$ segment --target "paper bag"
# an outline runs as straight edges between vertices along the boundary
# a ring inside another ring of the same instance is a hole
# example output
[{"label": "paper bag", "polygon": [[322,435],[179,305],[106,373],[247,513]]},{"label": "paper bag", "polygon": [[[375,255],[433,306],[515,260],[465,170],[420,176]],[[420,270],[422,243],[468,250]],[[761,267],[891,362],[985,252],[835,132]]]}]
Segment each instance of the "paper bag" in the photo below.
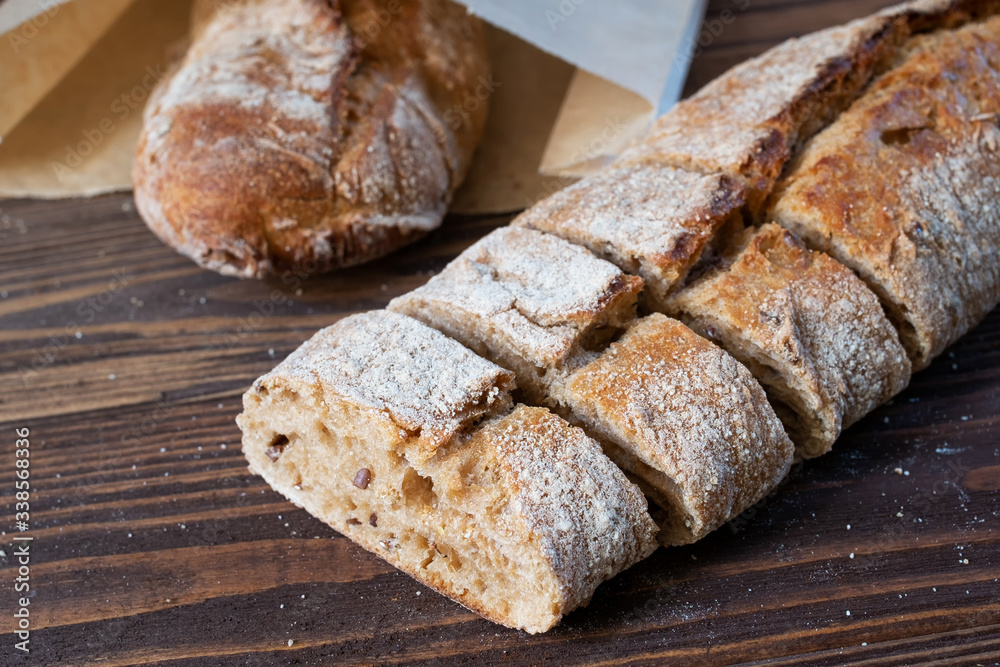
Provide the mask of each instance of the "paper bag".
[{"label": "paper bag", "polygon": [[[666,6],[655,0],[631,0],[609,3],[592,0],[466,0],[469,8],[493,24],[487,33],[493,64],[491,110],[486,132],[466,181],[454,198],[452,212],[503,212],[519,210],[600,167],[645,129],[658,110],[674,102],[685,78],[692,31],[700,24],[705,0],[677,0]],[[0,34],[10,47],[0,57],[0,197],[52,197],[86,196],[131,188],[130,172],[145,99],[166,68],[169,48],[185,40],[192,0],[47,0],[8,0],[0,5]]]}]

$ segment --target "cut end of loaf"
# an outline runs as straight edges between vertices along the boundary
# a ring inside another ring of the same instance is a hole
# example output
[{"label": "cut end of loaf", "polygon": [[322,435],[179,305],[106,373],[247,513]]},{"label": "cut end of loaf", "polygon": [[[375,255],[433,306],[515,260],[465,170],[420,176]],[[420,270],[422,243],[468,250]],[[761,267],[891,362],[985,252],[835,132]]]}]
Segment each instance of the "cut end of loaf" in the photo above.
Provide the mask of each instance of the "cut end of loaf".
[{"label": "cut end of loaf", "polygon": [[555,579],[542,576],[525,561],[516,565],[533,576],[534,590],[527,583],[522,598],[540,601],[526,609],[518,608],[518,592],[494,584],[498,572],[510,571],[513,553],[500,547],[477,524],[488,516],[474,517],[454,506],[457,499],[491,483],[489,462],[464,461],[457,478],[422,476],[398,449],[373,447],[370,443],[389,442],[394,434],[378,428],[360,429],[365,414],[354,414],[345,406],[323,406],[290,388],[273,387],[264,400],[249,394],[239,423],[244,432],[244,451],[252,470],[266,479],[270,485],[295,503],[348,537],[420,581],[494,621],[542,632],[556,623],[562,611]]},{"label": "cut end of loaf", "polygon": [[511,414],[486,421],[473,433],[456,437],[429,462],[418,467],[402,453],[397,433],[349,406],[325,404],[307,388],[274,379],[267,382],[267,395],[251,390],[245,397],[245,410],[238,421],[244,433],[243,448],[252,470],[264,477],[272,487],[343,534],[425,584],[494,622],[536,633],[551,629],[568,611],[588,601],[597,585],[655,550],[655,526],[647,514],[642,494],[625,480],[609,461],[601,466],[596,443],[544,410],[518,407]]},{"label": "cut end of loaf", "polygon": [[546,631],[572,609],[587,602],[599,584],[648,555],[656,547],[655,528],[641,493],[605,456],[596,442],[545,409],[510,405],[510,374],[425,325],[400,314],[378,311],[348,317],[310,339],[272,372],[257,380],[244,397],[244,411],[238,419],[249,466],[281,493],[356,542],[435,589],[493,621],[532,632]]},{"label": "cut end of loaf", "polygon": [[[469,428],[481,419],[507,411],[511,405],[510,390],[515,387],[513,374],[474,354],[457,342],[409,317],[385,311],[372,311],[350,316],[314,335],[276,368],[273,374],[297,378],[303,382],[316,383],[329,401],[346,400],[357,406],[376,411],[378,419],[391,424],[409,437],[410,456],[417,460],[427,460],[456,433]],[[261,386],[263,378],[254,383]]]}]

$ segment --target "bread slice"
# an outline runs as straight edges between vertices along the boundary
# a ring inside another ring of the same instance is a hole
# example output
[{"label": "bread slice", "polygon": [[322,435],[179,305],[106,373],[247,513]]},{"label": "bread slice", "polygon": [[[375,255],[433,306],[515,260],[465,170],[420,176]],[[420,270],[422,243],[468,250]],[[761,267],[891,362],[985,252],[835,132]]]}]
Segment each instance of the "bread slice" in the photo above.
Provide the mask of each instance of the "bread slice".
[{"label": "bread slice", "polygon": [[903,389],[909,381],[911,366],[897,334],[883,312],[874,294],[848,269],[823,253],[809,251],[795,235],[771,223],[756,230],[748,229],[721,264],[675,295],[671,304],[682,320],[703,335],[719,344],[748,367],[762,384],[802,458],[812,458],[828,451],[842,430]]},{"label": "bread slice", "polygon": [[744,203],[744,188],[739,182],[726,175],[707,175],[681,169],[665,168],[652,163],[631,165],[599,172],[549,197],[521,214],[512,224],[547,232],[588,248],[597,255],[645,279],[650,308],[658,309],[702,255],[711,250],[713,238],[721,228],[742,227],[739,211]]},{"label": "bread slice", "polygon": [[424,286],[391,301],[387,309],[414,317],[447,334],[487,359],[514,371],[524,399],[532,403],[553,406],[558,404],[550,398],[550,389],[591,351],[600,349],[635,316],[636,298],[642,287],[642,279],[628,275],[580,247],[552,235],[524,228],[499,228],[470,247]]},{"label": "bread slice", "polygon": [[661,527],[660,540],[668,545],[693,543],[758,501],[788,473],[794,449],[756,379],[735,359],[676,320],[657,314],[639,320],[599,358],[571,375],[564,393],[575,417],[602,439],[611,457],[638,480],[643,490],[668,512],[665,517],[657,517]]},{"label": "bread slice", "polygon": [[743,179],[748,186],[747,197],[751,210],[756,211],[795,149],[851,103],[882,61],[906,35],[905,24],[894,15],[876,15],[785,42],[731,69],[656,121],[647,136],[622,153],[617,163],[627,164],[652,162],[707,173],[726,173]]},{"label": "bread slice", "polygon": [[543,409],[510,405],[511,375],[415,320],[393,313],[378,311],[349,317],[319,332],[270,373],[257,380],[244,397],[244,412],[238,418],[249,466],[293,502],[420,581],[495,622],[535,633],[550,629],[571,609],[587,602],[599,584],[655,550],[655,529],[642,495],[583,432]]},{"label": "bread slice", "polygon": [[918,370],[977,323],[1000,301],[1000,130],[997,125],[1000,108],[1000,17],[959,29],[916,37],[901,54],[901,65],[875,81],[865,95],[808,146],[775,195],[773,219],[858,273],[880,298]]}]

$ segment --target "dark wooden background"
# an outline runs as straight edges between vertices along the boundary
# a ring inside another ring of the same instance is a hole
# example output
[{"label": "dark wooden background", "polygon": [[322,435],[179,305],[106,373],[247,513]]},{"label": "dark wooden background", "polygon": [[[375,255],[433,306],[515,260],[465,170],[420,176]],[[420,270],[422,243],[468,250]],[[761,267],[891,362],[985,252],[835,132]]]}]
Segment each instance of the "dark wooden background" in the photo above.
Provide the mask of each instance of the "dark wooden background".
[{"label": "dark wooden background", "polygon": [[[831,455],[795,468],[788,481],[757,508],[693,547],[664,550],[599,589],[592,603],[546,635],[531,636],[490,624],[408,578],[285,501],[246,470],[234,421],[244,389],[319,328],[348,313],[375,308],[420,284],[473,241],[509,217],[450,218],[439,233],[381,262],[295,285],[232,280],[201,270],[159,243],[138,219],[128,195],[81,201],[0,201],[0,500],[6,512],[0,549],[0,664],[79,665],[464,664],[879,665],[1000,664],[1000,312],[996,312],[915,379],[908,390],[846,433]],[[885,2],[858,0],[815,2],[763,0],[712,1],[709,17],[734,7],[736,17],[694,62],[689,89],[784,38],[865,14]],[[31,429],[31,622],[30,659],[13,650],[16,564],[12,559],[15,426]]]}]

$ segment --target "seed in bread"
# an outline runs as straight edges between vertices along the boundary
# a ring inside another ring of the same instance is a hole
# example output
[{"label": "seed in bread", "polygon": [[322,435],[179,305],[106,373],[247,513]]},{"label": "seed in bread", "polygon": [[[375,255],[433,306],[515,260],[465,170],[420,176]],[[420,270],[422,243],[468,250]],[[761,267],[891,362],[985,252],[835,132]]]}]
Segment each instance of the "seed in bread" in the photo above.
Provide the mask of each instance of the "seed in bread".
[{"label": "seed in bread", "polygon": [[879,297],[900,334],[917,371],[982,319],[1000,300],[1000,134],[997,126],[1000,109],[1000,17],[962,28],[916,37],[901,55],[901,64],[877,80],[851,108],[810,143],[775,195],[773,219],[857,272]]},{"label": "seed in bread", "polygon": [[193,41],[182,62],[157,85],[146,108],[133,173],[136,204],[143,219],[161,239],[202,266],[231,276],[258,277],[291,271],[312,274],[367,261],[417,239],[439,225],[452,193],[464,176],[485,123],[486,101],[474,94],[489,70],[481,24],[466,9],[447,0],[418,0],[390,3],[383,0],[238,0],[234,2],[199,0],[194,11]]},{"label": "seed in bread", "polygon": [[641,493],[583,432],[542,408],[510,407],[510,374],[432,329],[400,314],[378,311],[349,317],[319,332],[270,373],[257,380],[244,397],[244,411],[237,420],[243,432],[243,449],[252,469],[292,501],[415,578],[495,622],[533,632],[549,630],[568,611],[588,601],[598,585],[656,549],[655,528]]},{"label": "seed in bread", "polygon": [[509,227],[498,229],[471,246],[424,286],[391,301],[387,309],[414,317],[447,334],[484,357],[516,373],[518,387],[530,403],[555,406],[548,392],[590,350],[600,349],[635,316],[635,302],[642,286],[642,279],[625,274],[614,265],[593,256],[588,250],[551,235],[528,229]]},{"label": "seed in bread", "polygon": [[744,187],[730,176],[701,174],[681,169],[661,168],[653,164],[635,164],[599,172],[543,200],[517,217],[512,224],[550,233],[587,248],[599,256],[616,264],[626,272],[640,275],[645,282],[651,307],[658,309],[703,254],[711,250],[712,239],[721,228],[742,227],[739,211],[744,203]]},{"label": "seed in bread", "polygon": [[770,223],[757,230],[747,230],[719,265],[676,294],[670,306],[696,331],[719,344],[750,369],[763,386],[801,456],[809,459],[828,451],[841,431],[906,387],[910,377],[910,363],[895,331],[875,296],[849,269],[822,253],[807,250],[797,236]]},{"label": "seed in bread", "polygon": [[701,337],[679,322],[658,314],[640,320],[596,360],[571,375],[564,392],[575,417],[604,442],[611,457],[638,480],[644,491],[668,512],[660,522],[660,540],[666,544],[686,544],[694,542],[736,516],[765,496],[788,472],[795,450],[759,385],[747,369],[720,348]]}]

